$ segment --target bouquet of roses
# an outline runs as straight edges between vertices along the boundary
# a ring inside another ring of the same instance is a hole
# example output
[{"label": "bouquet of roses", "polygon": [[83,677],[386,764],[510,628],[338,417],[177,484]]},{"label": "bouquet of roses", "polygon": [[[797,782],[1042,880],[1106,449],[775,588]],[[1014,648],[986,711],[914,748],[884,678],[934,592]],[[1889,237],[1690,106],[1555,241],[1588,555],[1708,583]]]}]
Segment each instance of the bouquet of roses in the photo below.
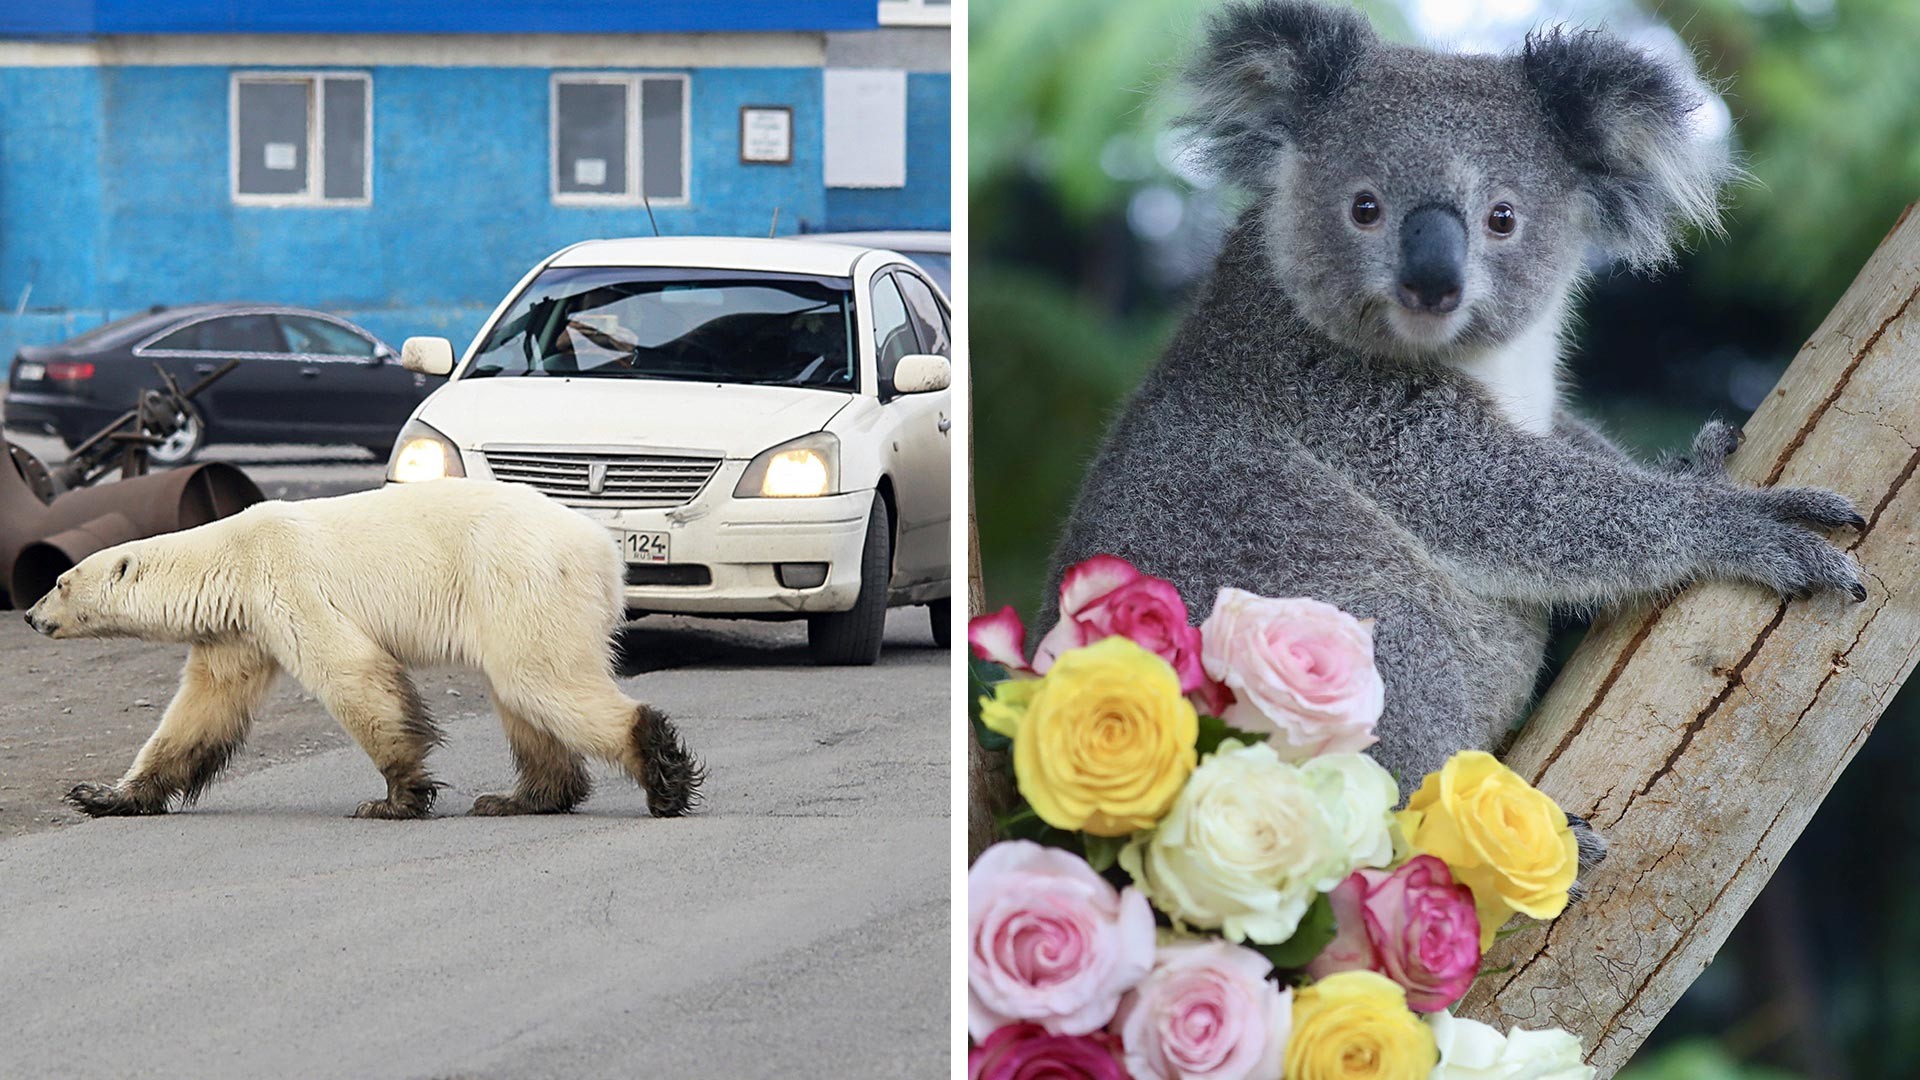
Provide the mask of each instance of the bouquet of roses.
[{"label": "bouquet of roses", "polygon": [[1559,807],[1487,753],[1457,753],[1398,809],[1397,781],[1366,754],[1385,701],[1368,623],[1315,599],[1273,599],[1224,588],[1197,629],[1175,587],[1104,555],[1069,569],[1061,586],[1060,620],[1026,657],[1025,629],[1011,608],[971,621],[976,732],[989,749],[1009,749],[1020,802],[999,824],[1007,840],[984,851],[968,875],[971,1080],[1085,1076],[1107,1080],[1315,1080],[1319,1078],[1592,1080],[1577,1039],[1562,1030],[1501,1032],[1445,1011],[1466,993],[1497,930],[1515,914],[1547,920],[1564,910],[1577,867],[1577,846]]}]

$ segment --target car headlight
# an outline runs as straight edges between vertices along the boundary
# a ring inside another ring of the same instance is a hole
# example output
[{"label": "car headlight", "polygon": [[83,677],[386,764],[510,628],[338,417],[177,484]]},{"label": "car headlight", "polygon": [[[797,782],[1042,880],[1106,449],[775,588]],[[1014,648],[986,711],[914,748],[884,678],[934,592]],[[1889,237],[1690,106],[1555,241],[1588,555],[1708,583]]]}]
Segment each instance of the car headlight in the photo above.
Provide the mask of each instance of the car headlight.
[{"label": "car headlight", "polygon": [[775,446],[761,453],[750,462],[737,484],[734,493],[735,498],[769,497],[780,498],[825,496],[838,493],[840,477],[839,440],[831,433],[819,432]]},{"label": "car headlight", "polygon": [[387,480],[398,483],[411,483],[465,475],[463,462],[457,447],[445,436],[424,422],[412,420],[402,429],[387,471]]}]

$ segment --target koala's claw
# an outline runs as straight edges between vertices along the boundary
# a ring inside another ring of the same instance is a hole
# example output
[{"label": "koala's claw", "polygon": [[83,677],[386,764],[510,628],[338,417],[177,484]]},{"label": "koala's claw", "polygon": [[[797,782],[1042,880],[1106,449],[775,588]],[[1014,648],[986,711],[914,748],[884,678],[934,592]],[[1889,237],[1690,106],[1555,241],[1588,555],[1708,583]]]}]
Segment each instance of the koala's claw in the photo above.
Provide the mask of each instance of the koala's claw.
[{"label": "koala's claw", "polygon": [[1806,599],[1826,591],[1843,591],[1857,601],[1865,599],[1866,593],[1857,564],[1853,558],[1818,534],[1798,525],[1776,522],[1760,539],[1759,550],[1754,552],[1752,572],[1756,578],[1788,599]]},{"label": "koala's claw", "polygon": [[1846,497],[1834,492],[1813,488],[1774,488],[1762,490],[1761,494],[1767,511],[1778,520],[1818,529],[1835,529],[1846,527],[1860,531],[1866,527],[1866,520]]},{"label": "koala's claw", "polygon": [[1695,436],[1687,453],[1667,458],[1666,467],[1677,472],[1709,479],[1718,479],[1725,475],[1727,459],[1738,449],[1744,439],[1743,430],[1718,419],[1706,422]]}]

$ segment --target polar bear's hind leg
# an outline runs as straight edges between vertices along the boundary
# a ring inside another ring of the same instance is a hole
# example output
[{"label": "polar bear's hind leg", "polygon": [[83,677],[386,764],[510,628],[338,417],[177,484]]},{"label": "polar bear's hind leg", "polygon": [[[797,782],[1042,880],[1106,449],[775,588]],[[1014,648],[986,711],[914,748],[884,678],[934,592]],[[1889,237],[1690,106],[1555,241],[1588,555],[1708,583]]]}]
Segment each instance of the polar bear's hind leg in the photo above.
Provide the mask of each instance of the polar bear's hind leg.
[{"label": "polar bear's hind leg", "polygon": [[491,695],[501,716],[519,776],[513,792],[482,794],[476,798],[470,813],[482,816],[525,814],[569,813],[590,795],[592,783],[583,756],[549,731],[535,725],[504,702],[496,688]]},{"label": "polar bear's hind leg", "polygon": [[178,691],[127,773],[115,785],[77,784],[65,800],[91,817],[164,814],[173,798],[190,805],[218,775],[246,740],[255,712],[270,691],[279,667],[263,651],[237,642],[205,642],[191,647]]}]

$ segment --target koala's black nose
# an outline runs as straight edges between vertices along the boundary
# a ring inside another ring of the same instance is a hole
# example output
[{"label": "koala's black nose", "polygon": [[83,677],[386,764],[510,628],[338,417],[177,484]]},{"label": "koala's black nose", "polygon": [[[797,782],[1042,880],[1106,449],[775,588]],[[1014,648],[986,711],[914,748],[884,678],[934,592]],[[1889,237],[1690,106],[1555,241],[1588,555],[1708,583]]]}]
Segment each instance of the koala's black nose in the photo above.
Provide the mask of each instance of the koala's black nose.
[{"label": "koala's black nose", "polygon": [[1465,226],[1460,216],[1448,208],[1429,206],[1416,209],[1407,216],[1401,227],[1401,259],[1398,298],[1403,305],[1414,310],[1444,313],[1454,311],[1460,303],[1465,266],[1467,238]]}]

